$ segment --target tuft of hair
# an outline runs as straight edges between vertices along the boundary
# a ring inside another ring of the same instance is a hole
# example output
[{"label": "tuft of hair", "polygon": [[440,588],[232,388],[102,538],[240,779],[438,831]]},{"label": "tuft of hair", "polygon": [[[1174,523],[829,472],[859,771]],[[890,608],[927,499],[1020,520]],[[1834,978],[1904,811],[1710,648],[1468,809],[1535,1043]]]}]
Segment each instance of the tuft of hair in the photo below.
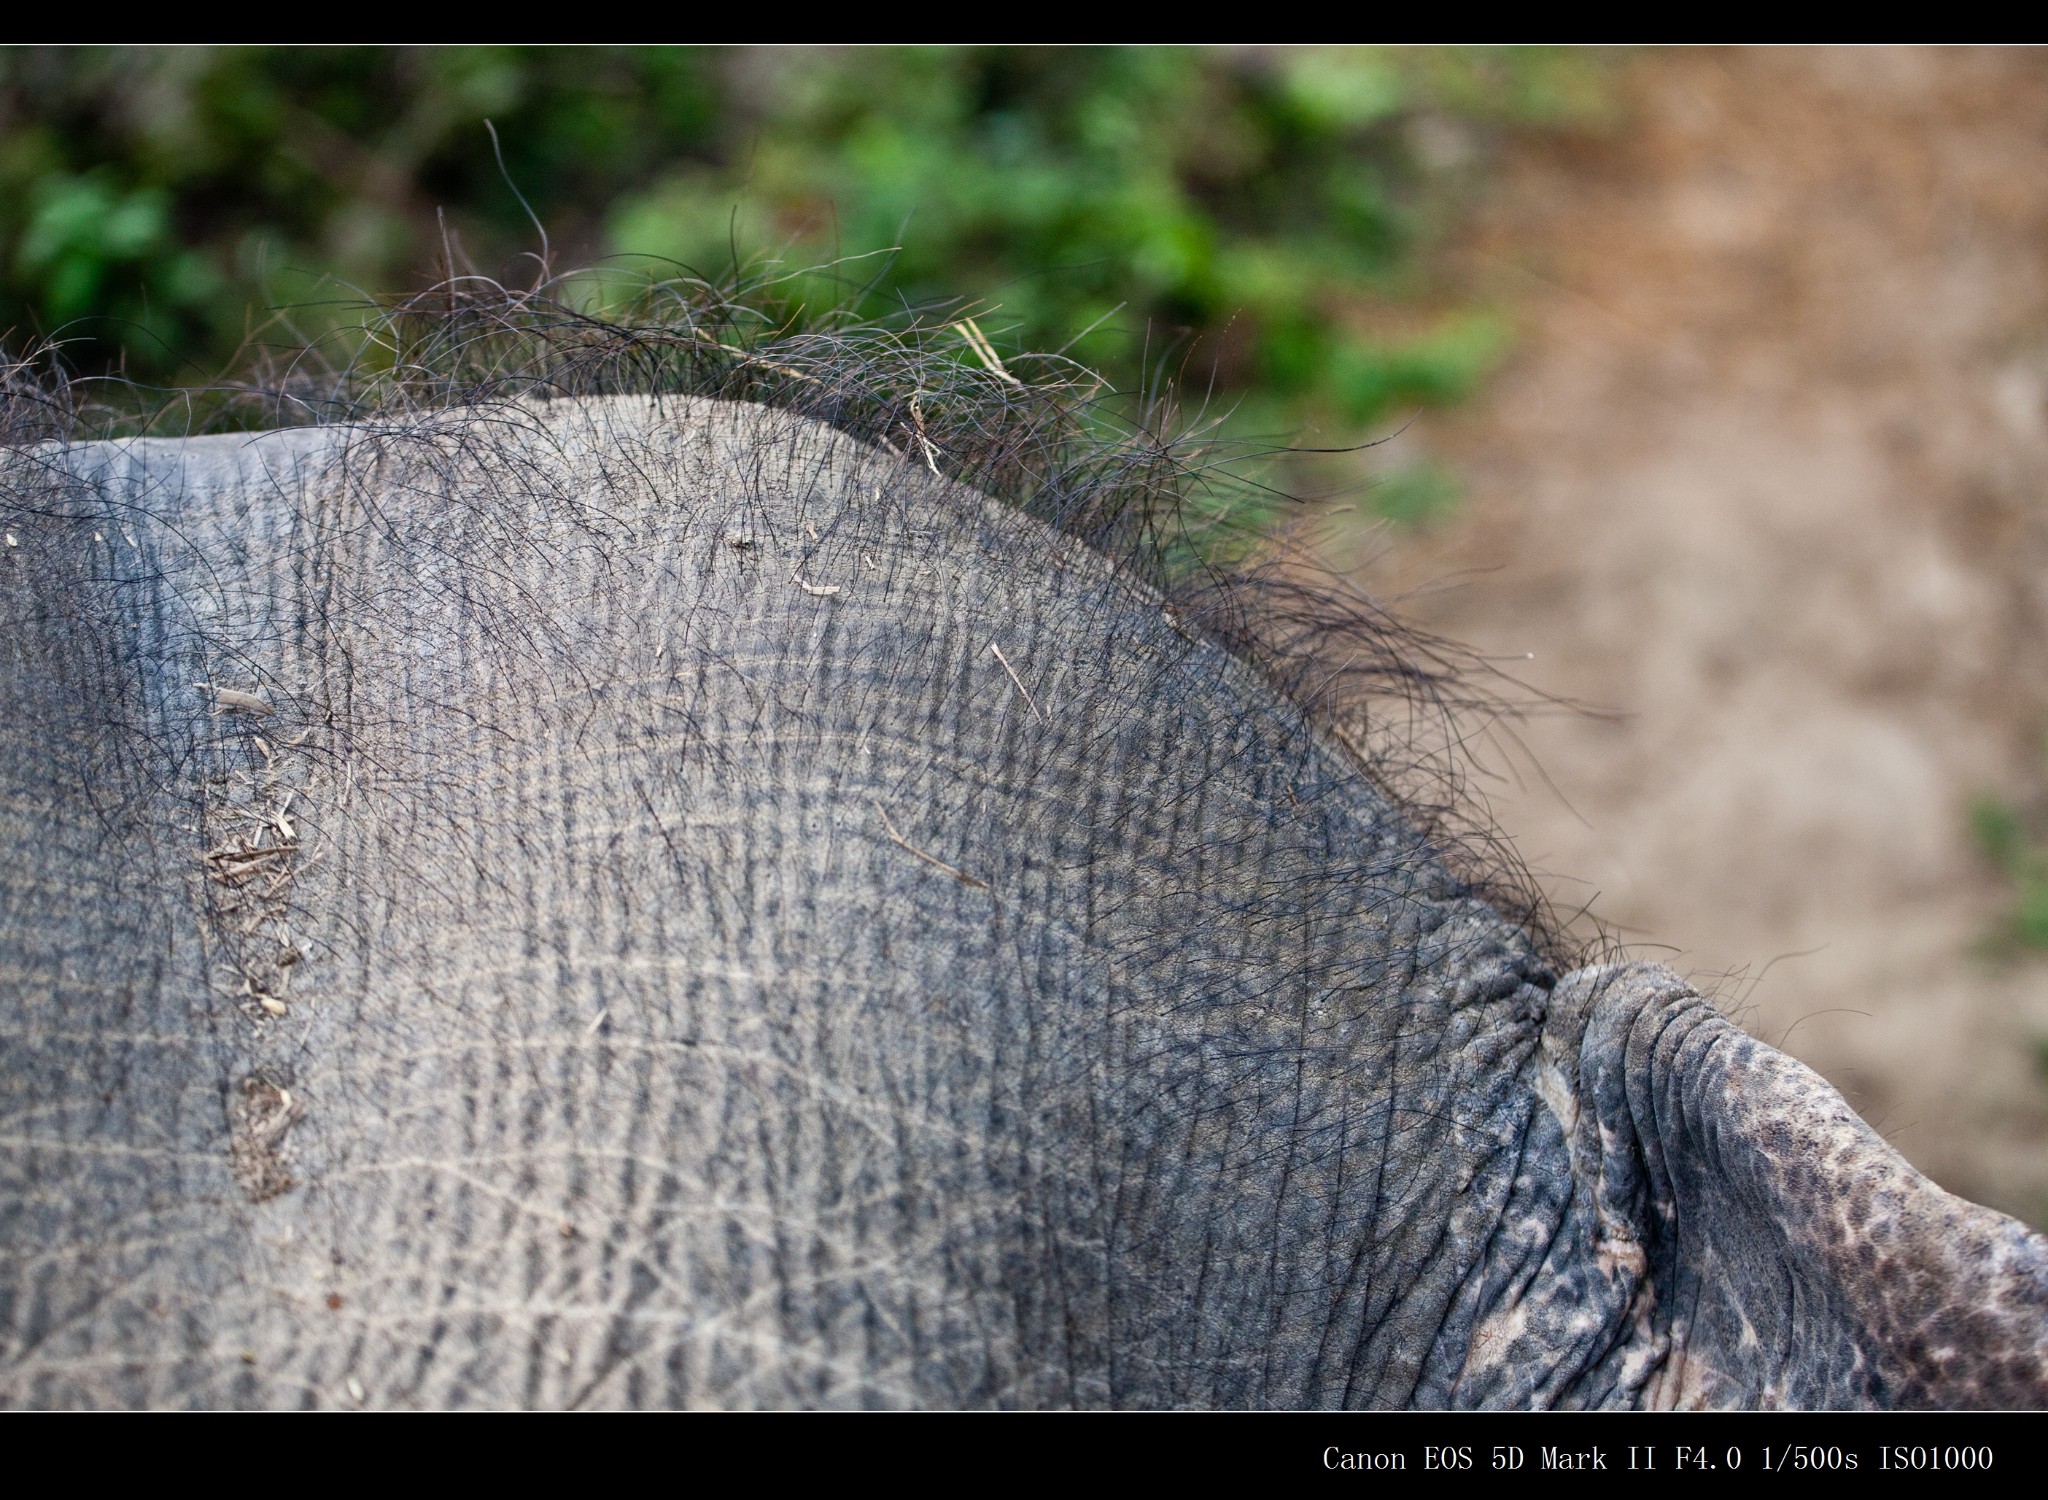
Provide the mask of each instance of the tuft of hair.
[{"label": "tuft of hair", "polygon": [[[512,403],[615,395],[688,396],[757,403],[818,421],[1021,509],[1157,590],[1177,627],[1235,654],[1333,740],[1431,841],[1456,878],[1528,932],[1546,959],[1566,967],[1614,947],[1606,933],[1583,934],[1583,911],[1563,919],[1490,815],[1477,788],[1510,725],[1539,705],[1569,707],[1535,693],[1475,651],[1415,628],[1320,560],[1301,535],[1315,508],[1273,484],[1274,461],[1291,450],[1224,438],[1221,417],[1185,411],[1170,380],[1125,393],[1067,356],[1011,350],[983,331],[972,306],[956,303],[864,313],[870,297],[828,265],[790,273],[768,265],[718,279],[573,272],[522,291],[467,273],[401,299],[357,303],[358,319],[316,338],[247,346],[229,378],[168,391],[117,378],[73,378],[55,342],[0,361],[0,447],[350,423],[387,430]],[[819,308],[804,297],[837,280],[843,294]]]}]

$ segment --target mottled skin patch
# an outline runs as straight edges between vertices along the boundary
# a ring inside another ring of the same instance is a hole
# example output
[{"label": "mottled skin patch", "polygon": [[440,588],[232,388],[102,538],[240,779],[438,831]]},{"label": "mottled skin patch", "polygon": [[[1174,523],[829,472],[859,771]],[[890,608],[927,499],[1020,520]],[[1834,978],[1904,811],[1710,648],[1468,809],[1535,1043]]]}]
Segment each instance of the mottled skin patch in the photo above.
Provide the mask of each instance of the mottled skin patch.
[{"label": "mottled skin patch", "polygon": [[[1556,1346],[1593,1321],[1591,1310],[1629,1306],[1625,1337],[1593,1364],[1618,1368],[1611,1388],[1596,1377],[1584,1390],[1601,1398],[1626,1391],[1646,1405],[2028,1407],[2048,1405],[2048,1242],[2012,1219],[1950,1195],[1917,1172],[1811,1070],[1742,1032],[1666,970],[1645,964],[1569,974],[1553,993],[1544,1051],[1577,1049],[1582,1116],[1572,1142],[1573,1195],[1559,1238],[1592,1246],[1517,1316],[1552,1328],[1522,1352]],[[1467,1382],[1489,1367],[1476,1347]]]}]

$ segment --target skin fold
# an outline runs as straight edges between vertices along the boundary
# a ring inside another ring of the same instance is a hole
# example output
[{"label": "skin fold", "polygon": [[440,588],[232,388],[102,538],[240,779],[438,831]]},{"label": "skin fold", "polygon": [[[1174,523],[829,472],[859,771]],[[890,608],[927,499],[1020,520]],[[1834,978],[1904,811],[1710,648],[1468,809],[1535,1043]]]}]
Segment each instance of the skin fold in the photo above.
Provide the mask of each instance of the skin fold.
[{"label": "skin fold", "polygon": [[1665,969],[1625,964],[1559,974],[1531,936],[1477,896],[1345,746],[1105,556],[903,454],[767,407],[618,396],[467,409],[417,421],[12,450],[0,489],[0,1327],[0,1402],[13,1406],[1121,1406],[2043,1405],[2048,1398],[2048,1244],[1920,1178],[1812,1072],[1744,1035]]}]

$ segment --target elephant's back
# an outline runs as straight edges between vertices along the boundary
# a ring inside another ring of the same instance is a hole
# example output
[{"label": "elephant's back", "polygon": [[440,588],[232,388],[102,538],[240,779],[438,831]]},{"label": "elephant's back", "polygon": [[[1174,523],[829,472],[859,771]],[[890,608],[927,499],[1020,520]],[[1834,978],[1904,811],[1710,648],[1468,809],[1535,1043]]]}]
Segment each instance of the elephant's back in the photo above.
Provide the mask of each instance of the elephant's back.
[{"label": "elephant's back", "polygon": [[419,423],[41,452],[11,473],[23,544],[0,593],[17,645],[0,686],[21,730],[0,734],[9,854],[41,850],[8,889],[14,1014],[0,1010],[7,1112],[28,1123],[0,1156],[0,1254],[12,1259],[0,1398],[25,1403],[1309,1403],[1401,1399],[1441,1382],[1450,1295],[1498,1210],[1529,1122],[1518,1074],[1540,1018],[1543,969],[1524,939],[1450,879],[1427,843],[1289,703],[1095,552],[899,453],[758,406],[625,400],[502,407]]}]

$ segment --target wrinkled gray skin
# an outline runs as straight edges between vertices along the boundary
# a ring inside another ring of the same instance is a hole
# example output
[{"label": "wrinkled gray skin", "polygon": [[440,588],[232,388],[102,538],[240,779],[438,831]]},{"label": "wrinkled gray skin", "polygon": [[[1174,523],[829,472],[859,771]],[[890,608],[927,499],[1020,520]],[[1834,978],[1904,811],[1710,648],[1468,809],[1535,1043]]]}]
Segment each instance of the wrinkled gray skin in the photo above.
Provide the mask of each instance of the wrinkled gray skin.
[{"label": "wrinkled gray skin", "polygon": [[1340,746],[1096,554],[897,455],[756,407],[625,401],[507,409],[400,432],[349,428],[32,450],[8,460],[0,574],[0,1401],[10,1405],[2040,1405],[2048,1395],[2048,1245],[1919,1177],[1807,1069],[1747,1037],[1659,967],[1550,972],[1525,936],[1464,890]]}]

